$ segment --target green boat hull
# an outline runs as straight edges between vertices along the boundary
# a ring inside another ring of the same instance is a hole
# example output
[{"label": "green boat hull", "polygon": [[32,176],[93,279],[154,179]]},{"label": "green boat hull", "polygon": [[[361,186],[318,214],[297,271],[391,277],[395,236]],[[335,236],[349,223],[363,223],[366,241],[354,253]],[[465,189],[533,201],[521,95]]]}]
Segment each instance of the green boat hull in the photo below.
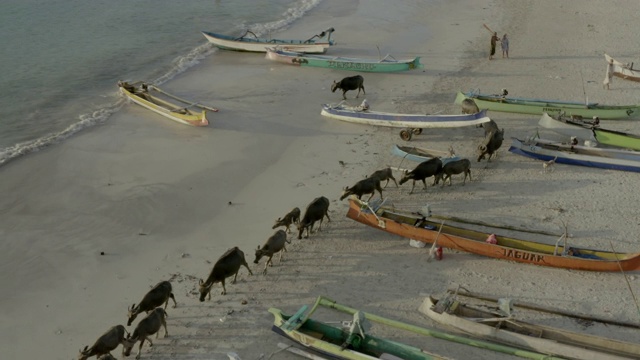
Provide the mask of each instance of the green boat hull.
[{"label": "green boat hull", "polygon": [[597,129],[593,129],[594,135],[598,143],[610,146],[620,147],[623,148],[640,151],[640,137],[634,136],[629,134],[603,130],[595,128]]},{"label": "green boat hull", "polygon": [[464,99],[470,99],[474,101],[480,110],[486,109],[493,111],[525,114],[540,115],[545,112],[551,115],[580,116],[584,118],[592,118],[597,115],[600,119],[632,119],[640,116],[640,105],[616,106],[608,106],[595,104],[587,106],[583,104],[564,102],[548,102],[540,100],[534,100],[502,98],[491,96],[476,95],[471,96],[458,91],[455,103],[460,105]]}]

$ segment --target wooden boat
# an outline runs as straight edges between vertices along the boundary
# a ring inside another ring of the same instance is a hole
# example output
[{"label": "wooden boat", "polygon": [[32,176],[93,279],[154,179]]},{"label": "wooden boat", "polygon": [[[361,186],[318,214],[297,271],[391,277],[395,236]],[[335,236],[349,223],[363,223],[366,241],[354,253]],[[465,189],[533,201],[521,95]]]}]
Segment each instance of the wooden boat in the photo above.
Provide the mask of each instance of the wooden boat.
[{"label": "wooden boat", "polygon": [[560,143],[538,138],[534,139],[529,139],[525,141],[514,138],[508,151],[532,158],[547,161],[555,159],[555,163],[574,165],[614,170],[636,172],[640,172],[640,152],[628,150],[608,148],[600,148]]},{"label": "wooden boat", "polygon": [[588,334],[574,332],[543,325],[534,324],[519,320],[512,316],[506,316],[496,307],[494,311],[460,302],[450,293],[445,299],[439,300],[431,296],[427,296],[421,305],[419,311],[433,320],[441,324],[468,335],[485,340],[498,342],[538,352],[569,359],[584,360],[612,360],[637,359],[640,355],[640,344],[630,343]]},{"label": "wooden boat", "polygon": [[[347,217],[371,227],[407,238],[429,243],[437,242],[437,246],[454,249],[488,257],[544,266],[577,270],[598,271],[630,271],[640,269],[640,253],[620,253],[567,246],[558,244],[554,245],[538,242],[513,238],[499,235],[500,228],[496,228],[489,232],[478,231],[459,226],[445,225],[430,219],[420,213],[400,210],[393,207],[381,205],[375,203],[369,204],[350,196]],[[497,243],[494,244],[486,241],[490,234],[496,234]]]},{"label": "wooden boat", "polygon": [[[445,359],[438,355],[430,353],[422,349],[398,342],[373,336],[367,333],[369,322],[378,325],[388,326],[392,328],[463,344],[532,359],[546,360],[559,359],[542,354],[481,340],[471,339],[456,335],[420,327],[389,319],[345,306],[325,297],[319,296],[310,312],[305,305],[293,316],[285,315],[280,309],[272,308],[268,310],[274,317],[273,331],[303,346],[308,349],[334,359],[352,359],[357,360],[390,359],[418,360],[427,359]],[[320,307],[335,310],[352,316],[353,321],[340,321],[349,324],[349,329],[338,328],[327,323],[311,319],[311,315]]]},{"label": "wooden boat", "polygon": [[441,128],[453,128],[479,125],[490,121],[490,118],[486,116],[486,109],[474,114],[444,115],[414,114],[390,113],[370,110],[368,106],[348,106],[342,102],[336,105],[324,104],[322,106],[321,115],[332,118],[348,122],[361,124],[378,126],[406,128],[401,131],[400,135],[403,140],[407,141],[411,139],[413,133],[418,134],[422,132],[422,129]]},{"label": "wooden boat", "polygon": [[364,72],[394,72],[405,71],[413,69],[422,68],[422,64],[420,64],[420,57],[416,57],[412,59],[405,59],[397,60],[389,55],[381,59],[348,58],[323,55],[317,55],[286,51],[276,48],[267,48],[266,58],[270,60],[282,63],[306,67],[317,67],[341,70],[346,70]]},{"label": "wooden boat", "polygon": [[610,57],[609,55],[605,54],[605,59],[608,64],[613,59],[613,75],[620,78],[633,81],[640,81],[640,70],[633,69],[633,63],[629,64],[622,63]]},{"label": "wooden boat", "polygon": [[545,112],[555,115],[563,114],[567,116],[581,116],[585,118],[590,118],[597,116],[601,119],[631,119],[640,117],[640,105],[632,105],[610,106],[591,103],[587,105],[574,102],[570,102],[550,100],[517,98],[513,98],[496,95],[486,95],[474,93],[466,93],[458,92],[455,101],[456,104],[461,104],[463,100],[470,99],[474,101],[479,109],[486,109],[494,111],[528,114],[540,115]]},{"label": "wooden boat", "polygon": [[544,112],[538,123],[539,126],[549,129],[568,136],[575,136],[582,139],[587,139],[598,143],[604,145],[635,150],[640,150],[640,135],[633,134],[600,128],[600,125],[593,122],[577,119],[573,119],[566,117],[552,117]]},{"label": "wooden boat", "polygon": [[[177,122],[193,126],[205,126],[209,125],[206,115],[207,110],[216,112],[218,109],[206,106],[201,104],[189,102],[189,101],[167,93],[157,87],[141,82],[137,82],[130,84],[119,80],[118,85],[122,93],[127,96],[130,100],[150,110]],[[196,111],[191,108],[197,107],[202,111]],[[176,101],[181,104],[175,104]]]},{"label": "wooden boat", "polygon": [[288,51],[294,51],[304,53],[325,53],[330,46],[334,45],[334,41],[330,38],[335,29],[331,28],[306,40],[280,39],[260,38],[252,32],[248,30],[242,35],[238,37],[205,31],[201,31],[208,41],[220,48],[228,50],[265,53],[267,47],[279,46]]},{"label": "wooden boat", "polygon": [[459,160],[460,158],[454,154],[453,155],[449,152],[428,149],[417,147],[410,146],[394,145],[392,149],[392,154],[399,157],[413,161],[419,162],[423,162],[431,159],[435,157],[439,157],[442,161],[443,165],[451,161],[455,160]]}]

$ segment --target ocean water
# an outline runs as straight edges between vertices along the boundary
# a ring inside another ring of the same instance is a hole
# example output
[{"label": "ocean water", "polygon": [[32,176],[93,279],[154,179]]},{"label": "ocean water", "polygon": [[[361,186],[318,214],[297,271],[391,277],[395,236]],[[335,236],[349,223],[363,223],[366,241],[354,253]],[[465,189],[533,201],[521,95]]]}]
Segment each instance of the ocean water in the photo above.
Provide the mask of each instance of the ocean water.
[{"label": "ocean water", "polygon": [[0,166],[23,155],[65,140],[85,128],[108,121],[111,114],[119,109],[123,103],[116,86],[118,80],[142,80],[160,84],[185,71],[207,56],[214,56],[219,50],[209,44],[202,34],[202,30],[228,34],[240,34],[248,29],[259,35],[265,36],[296,22],[323,0],[194,0],[180,1],[158,0],[4,0],[0,2],[0,65]]}]

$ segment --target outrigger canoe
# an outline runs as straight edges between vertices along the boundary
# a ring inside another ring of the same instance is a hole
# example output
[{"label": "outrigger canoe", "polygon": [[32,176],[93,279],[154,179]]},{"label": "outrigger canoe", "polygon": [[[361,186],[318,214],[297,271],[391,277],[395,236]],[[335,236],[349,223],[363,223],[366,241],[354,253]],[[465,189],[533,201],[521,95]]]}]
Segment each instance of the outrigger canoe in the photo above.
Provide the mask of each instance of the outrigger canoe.
[{"label": "outrigger canoe", "polygon": [[317,67],[341,70],[346,70],[364,72],[396,72],[422,68],[422,64],[420,64],[420,57],[416,57],[412,59],[405,59],[397,60],[389,55],[381,59],[374,59],[354,58],[307,54],[287,51],[276,48],[268,48],[266,58],[270,60],[286,64],[304,67]]},{"label": "outrigger canoe", "polygon": [[[382,326],[457,343],[517,356],[528,359],[545,360],[561,360],[559,358],[506,345],[475,339],[471,339],[458,335],[425,328],[386,318],[342,305],[328,298],[319,296],[309,312],[306,305],[301,308],[293,315],[286,315],[280,310],[272,307],[268,310],[274,317],[273,331],[299,344],[308,349],[332,359],[366,360],[381,359],[425,360],[430,359],[448,359],[419,348],[399,342],[373,336],[367,332],[370,326]],[[338,323],[348,325],[346,329],[310,318],[320,307],[351,315],[351,321],[339,321]]]},{"label": "outrigger canoe", "polygon": [[603,148],[566,144],[538,138],[523,140],[513,138],[509,151],[513,153],[536,159],[545,161],[554,160],[556,163],[614,170],[634,172],[640,172],[640,152],[629,150],[609,148]]},{"label": "outrigger canoe", "polygon": [[[119,81],[118,85],[122,93],[127,96],[130,100],[150,110],[177,122],[193,126],[206,126],[210,124],[205,115],[207,110],[217,112],[218,109],[189,101],[167,93],[157,87],[141,82],[130,83]],[[197,108],[202,111],[197,111],[192,108]]]},{"label": "outrigger canoe", "polygon": [[368,106],[365,110],[362,106],[348,106],[342,102],[334,105],[326,104],[322,105],[321,115],[332,118],[348,122],[376,126],[406,128],[400,132],[401,138],[406,141],[410,140],[413,134],[420,134],[423,129],[444,128],[455,128],[469,126],[477,126],[492,120],[486,116],[486,109],[474,114],[445,115],[413,114],[392,113],[369,110]]},{"label": "outrigger canoe", "polygon": [[633,134],[601,128],[599,123],[577,119],[573,119],[566,117],[554,117],[550,116],[545,112],[537,124],[540,126],[568,136],[574,136],[581,139],[593,140],[600,144],[609,146],[636,150],[640,150],[640,135]]},{"label": "outrigger canoe", "polygon": [[432,296],[427,296],[420,307],[419,311],[436,322],[470,336],[481,339],[505,344],[568,359],[583,360],[613,360],[636,359],[640,356],[640,344],[636,344],[583,333],[579,333],[548,326],[529,323],[508,315],[501,311],[497,305],[490,310],[486,307],[479,307],[464,303],[455,298],[455,294],[450,293],[445,297],[439,300]]},{"label": "outrigger canoe", "polygon": [[[621,253],[574,247],[558,244],[554,245],[538,242],[508,237],[499,235],[500,227],[490,232],[478,231],[459,226],[445,225],[441,222],[427,218],[428,214],[424,215],[417,212],[405,211],[376,202],[368,203],[351,196],[349,200],[349,208],[346,216],[351,219],[374,228],[406,238],[432,244],[436,242],[438,246],[467,252],[488,257],[550,267],[578,270],[611,272],[640,270],[640,253]],[[491,234],[496,234],[496,244],[486,241]],[[560,237],[566,241],[566,233]]]},{"label": "outrigger canoe", "polygon": [[207,40],[219,48],[228,50],[265,53],[267,47],[279,46],[288,51],[294,51],[304,53],[325,53],[328,48],[334,45],[334,41],[331,39],[331,35],[335,30],[331,28],[306,40],[261,38],[248,29],[244,34],[238,37],[205,31],[201,31]]},{"label": "outrigger canoe", "polygon": [[550,114],[557,115],[562,114],[568,116],[581,116],[585,118],[591,118],[596,116],[602,119],[631,119],[640,117],[640,105],[629,105],[611,106],[594,103],[589,104],[551,100],[517,98],[495,95],[486,95],[474,93],[466,93],[458,92],[455,101],[456,104],[461,104],[465,99],[469,99],[473,100],[479,109],[486,109],[494,111],[526,114],[541,115],[545,112]]},{"label": "outrigger canoe", "polygon": [[605,59],[607,63],[613,60],[613,75],[620,78],[633,81],[640,81],[640,70],[633,69],[633,63],[629,64],[622,63],[610,57],[609,55],[605,54]]}]

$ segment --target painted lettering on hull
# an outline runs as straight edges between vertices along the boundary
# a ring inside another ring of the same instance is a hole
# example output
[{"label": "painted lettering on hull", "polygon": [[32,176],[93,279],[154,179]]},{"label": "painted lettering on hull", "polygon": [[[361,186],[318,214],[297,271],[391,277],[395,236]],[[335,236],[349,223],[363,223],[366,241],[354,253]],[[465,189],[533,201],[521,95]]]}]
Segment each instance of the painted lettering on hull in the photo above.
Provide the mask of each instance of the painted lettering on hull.
[{"label": "painted lettering on hull", "polygon": [[329,61],[327,65],[331,68],[346,70],[372,71],[376,68],[376,64],[360,63],[347,63],[343,62]]},{"label": "painted lettering on hull", "polygon": [[510,249],[504,249],[504,254],[503,254],[505,257],[515,259],[528,261],[533,262],[543,262],[544,255],[535,254],[527,252],[514,250]]}]

